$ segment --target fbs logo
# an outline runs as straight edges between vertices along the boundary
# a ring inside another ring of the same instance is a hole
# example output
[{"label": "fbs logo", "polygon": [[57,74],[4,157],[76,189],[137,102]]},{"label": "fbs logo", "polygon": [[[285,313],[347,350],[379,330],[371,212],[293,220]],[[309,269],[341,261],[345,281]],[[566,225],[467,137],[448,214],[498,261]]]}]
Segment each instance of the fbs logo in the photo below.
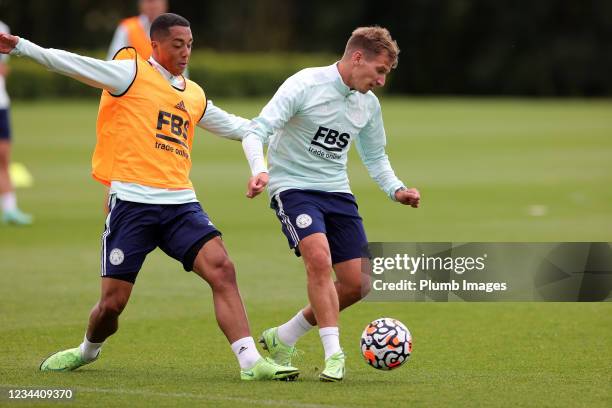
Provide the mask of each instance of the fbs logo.
[{"label": "fbs logo", "polygon": [[175,104],[175,108],[176,108],[185,112],[187,112],[185,105],[182,99],[176,106]]},{"label": "fbs logo", "polygon": [[321,126],[320,125],[312,140],[311,145],[317,146],[331,152],[339,152],[343,150],[349,143],[350,139],[350,135],[347,133],[340,133],[339,131]]},{"label": "fbs logo", "polygon": [[[186,142],[187,142],[189,134],[189,128],[190,124],[189,121],[178,115],[160,110],[158,116],[157,126],[156,129],[162,131],[162,134],[158,133],[155,137],[179,144],[188,149],[190,149]],[[181,139],[169,136],[163,131],[169,127],[170,133],[175,136],[181,137]],[[177,106],[183,104],[183,108],[185,104],[181,101]]]}]

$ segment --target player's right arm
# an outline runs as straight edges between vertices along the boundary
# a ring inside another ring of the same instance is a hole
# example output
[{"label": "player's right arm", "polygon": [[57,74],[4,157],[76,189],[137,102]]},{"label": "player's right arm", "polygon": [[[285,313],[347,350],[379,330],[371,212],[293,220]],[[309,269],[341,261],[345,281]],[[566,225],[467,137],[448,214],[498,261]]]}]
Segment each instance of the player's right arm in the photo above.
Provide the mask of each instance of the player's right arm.
[{"label": "player's right arm", "polygon": [[304,83],[300,79],[300,75],[296,74],[285,81],[262,110],[259,116],[253,119],[242,142],[244,151],[251,170],[252,176],[249,180],[247,188],[247,198],[253,198],[263,191],[268,182],[268,170],[264,158],[263,145],[268,142],[270,137],[276,129],[281,129],[298,111],[303,102],[306,88]]},{"label": "player's right arm", "polygon": [[0,53],[29,57],[52,71],[71,77],[90,86],[106,90],[114,94],[122,94],[130,85],[137,71],[133,60],[121,60],[105,61],[79,55],[62,50],[43,48],[25,39],[7,34],[0,34]]}]

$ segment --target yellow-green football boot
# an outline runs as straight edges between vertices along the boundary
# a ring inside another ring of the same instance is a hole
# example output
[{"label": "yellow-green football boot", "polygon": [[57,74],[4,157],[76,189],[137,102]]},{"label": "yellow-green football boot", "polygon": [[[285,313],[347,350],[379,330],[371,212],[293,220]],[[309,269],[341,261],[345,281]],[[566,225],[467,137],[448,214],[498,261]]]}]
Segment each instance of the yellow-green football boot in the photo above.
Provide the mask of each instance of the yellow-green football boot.
[{"label": "yellow-green football boot", "polygon": [[252,368],[247,370],[241,370],[241,379],[247,381],[270,380],[291,381],[295,381],[299,375],[299,371],[296,367],[284,366],[277,364],[270,358],[260,358]]},{"label": "yellow-green football boot", "polygon": [[76,346],[76,348],[69,349],[57,352],[45,359],[40,365],[39,369],[42,371],[72,371],[82,366],[90,363],[94,361],[98,358],[100,353],[93,360],[87,361],[82,358],[80,348]]},{"label": "yellow-green football boot", "polygon": [[291,366],[292,362],[292,358],[296,352],[295,346],[288,346],[281,341],[278,336],[278,326],[265,330],[259,340],[259,342],[262,346],[262,348],[268,351],[272,359],[278,364],[285,366]]},{"label": "yellow-green football boot", "polygon": [[345,373],[345,355],[342,350],[327,358],[325,362],[325,367],[321,374],[319,375],[319,379],[324,382],[338,382],[343,380]]}]

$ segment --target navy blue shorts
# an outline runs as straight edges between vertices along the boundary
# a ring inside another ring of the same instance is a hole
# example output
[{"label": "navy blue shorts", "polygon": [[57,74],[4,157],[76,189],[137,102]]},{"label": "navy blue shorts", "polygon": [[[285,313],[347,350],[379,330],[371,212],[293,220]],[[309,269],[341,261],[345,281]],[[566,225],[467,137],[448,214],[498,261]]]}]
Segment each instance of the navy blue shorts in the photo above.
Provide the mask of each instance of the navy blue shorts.
[{"label": "navy blue shorts", "polygon": [[197,253],[208,240],[221,235],[198,202],[175,205],[144,204],[119,200],[113,194],[109,199],[109,212],[102,237],[101,270],[101,277],[112,277],[134,283],[137,275],[148,253],[159,247],[168,255],[181,262],[186,271],[191,271]]},{"label": "navy blue shorts", "polygon": [[300,240],[314,233],[325,233],[329,243],[332,260],[332,264],[366,256],[367,240],[362,220],[358,212],[358,208],[354,195],[347,193],[329,192],[291,189],[281,192],[272,198],[271,205],[282,225],[282,230],[288,240],[290,248],[294,249],[297,256],[300,256],[298,245]]},{"label": "navy blue shorts", "polygon": [[4,139],[5,140],[10,140],[11,136],[10,128],[9,109],[0,109],[0,140]]}]

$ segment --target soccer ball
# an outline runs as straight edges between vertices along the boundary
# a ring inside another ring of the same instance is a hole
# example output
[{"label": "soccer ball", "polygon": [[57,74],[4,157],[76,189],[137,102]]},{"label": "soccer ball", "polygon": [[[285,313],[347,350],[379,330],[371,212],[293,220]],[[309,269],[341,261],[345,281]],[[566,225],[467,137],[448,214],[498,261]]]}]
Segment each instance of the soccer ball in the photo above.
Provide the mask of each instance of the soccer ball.
[{"label": "soccer ball", "polygon": [[412,338],[410,332],[403,323],[395,319],[389,318],[380,318],[367,325],[362,334],[360,343],[362,355],[368,364],[377,369],[382,370],[391,370],[397,368],[407,361],[411,354],[412,350]]}]

